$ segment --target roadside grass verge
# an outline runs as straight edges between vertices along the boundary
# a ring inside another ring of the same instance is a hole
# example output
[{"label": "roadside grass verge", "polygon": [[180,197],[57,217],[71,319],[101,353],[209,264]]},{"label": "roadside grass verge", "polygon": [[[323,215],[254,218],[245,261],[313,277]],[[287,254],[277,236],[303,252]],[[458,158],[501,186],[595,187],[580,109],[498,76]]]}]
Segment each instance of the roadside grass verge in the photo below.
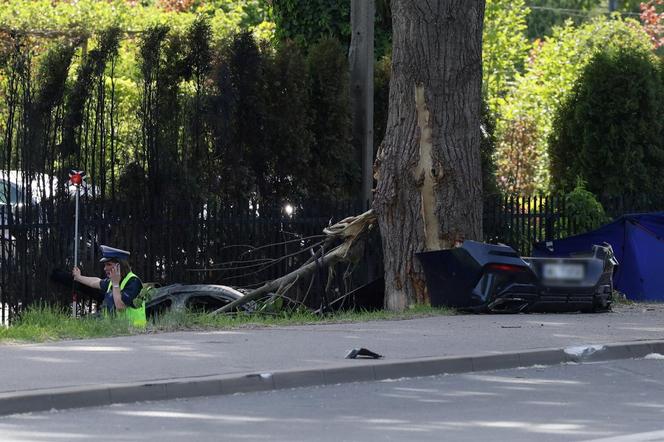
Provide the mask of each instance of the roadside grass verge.
[{"label": "roadside grass verge", "polygon": [[252,314],[242,313],[212,316],[202,312],[168,312],[157,318],[144,329],[133,328],[125,321],[86,316],[79,318],[72,318],[69,310],[43,305],[28,307],[10,327],[0,327],[0,343],[19,342],[40,342],[73,339],[82,339],[187,330],[207,330],[315,324],[361,322],[384,320],[395,320],[455,314],[453,310],[419,305],[400,313],[384,311],[340,312],[323,315],[319,315],[307,310],[302,310],[272,314]]},{"label": "roadside grass verge", "polygon": [[116,336],[129,334],[133,331],[125,321],[116,321],[106,318],[94,319],[90,317],[72,318],[71,313],[65,309],[43,305],[35,305],[24,310],[14,324],[8,327],[0,327],[0,342],[15,341],[41,342],[46,341],[68,339],[95,338],[97,337]]},{"label": "roadside grass verge", "polygon": [[627,298],[627,296],[623,293],[619,291],[615,290],[614,289],[611,296],[611,300],[613,304],[618,305],[633,305],[636,303],[635,302]]},{"label": "roadside grass verge", "polygon": [[384,320],[393,320],[408,319],[431,316],[451,315],[456,313],[453,309],[435,308],[418,304],[403,312],[375,311],[362,311],[358,312],[346,311],[320,315],[304,309],[300,310],[268,314],[264,313],[256,313],[252,314],[242,313],[212,316],[207,314],[188,311],[182,312],[170,312],[158,318],[148,328],[159,331],[173,331],[185,329],[220,329],[299,325],[335,323],[362,322]]}]

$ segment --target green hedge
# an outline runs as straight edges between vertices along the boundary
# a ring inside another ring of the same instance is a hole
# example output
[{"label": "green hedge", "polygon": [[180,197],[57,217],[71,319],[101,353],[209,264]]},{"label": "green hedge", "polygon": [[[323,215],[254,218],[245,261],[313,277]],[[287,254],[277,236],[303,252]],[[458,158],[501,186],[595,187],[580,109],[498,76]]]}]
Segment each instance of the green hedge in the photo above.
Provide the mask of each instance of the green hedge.
[{"label": "green hedge", "polygon": [[625,195],[648,195],[656,199],[664,195],[661,185],[661,172],[664,165],[664,88],[659,60],[647,51],[627,51],[618,49],[598,53],[586,67],[567,100],[558,111],[554,122],[549,151],[551,160],[552,181],[556,188],[569,191],[580,177],[586,183],[588,190],[603,198]]}]

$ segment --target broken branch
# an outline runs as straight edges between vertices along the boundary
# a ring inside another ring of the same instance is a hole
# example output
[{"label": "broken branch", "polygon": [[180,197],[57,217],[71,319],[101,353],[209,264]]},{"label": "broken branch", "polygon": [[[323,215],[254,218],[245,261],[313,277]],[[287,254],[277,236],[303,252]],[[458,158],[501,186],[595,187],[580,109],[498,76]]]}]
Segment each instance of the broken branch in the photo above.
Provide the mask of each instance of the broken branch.
[{"label": "broken branch", "polygon": [[290,273],[267,283],[242,297],[210,313],[210,315],[216,315],[220,313],[226,313],[240,306],[257,299],[269,293],[292,284],[295,280],[309,276],[321,265],[331,265],[339,261],[356,261],[360,255],[358,246],[360,237],[377,221],[372,209],[360,215],[346,218],[323,230],[329,239],[341,239],[342,243],[322,256],[319,262],[315,260],[309,262]]}]

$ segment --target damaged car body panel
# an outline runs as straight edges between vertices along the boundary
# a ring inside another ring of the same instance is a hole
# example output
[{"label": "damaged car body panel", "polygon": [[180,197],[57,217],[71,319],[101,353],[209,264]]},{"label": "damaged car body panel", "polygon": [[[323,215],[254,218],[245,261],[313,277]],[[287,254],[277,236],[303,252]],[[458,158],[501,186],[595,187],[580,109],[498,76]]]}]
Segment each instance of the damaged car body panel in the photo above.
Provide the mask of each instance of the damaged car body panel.
[{"label": "damaged car body panel", "polygon": [[[148,317],[154,317],[166,311],[183,311],[187,310],[206,311],[212,311],[243,297],[243,293],[232,287],[222,285],[204,284],[173,284],[167,286],[155,288],[155,293],[146,304],[146,313]],[[252,308],[249,304],[242,308],[248,311]]]},{"label": "damaged car body panel", "polygon": [[612,276],[617,264],[609,245],[595,246],[586,254],[568,258],[521,258],[514,249],[505,245],[495,245],[472,241],[465,241],[461,247],[436,251],[424,252],[416,254],[423,266],[432,306],[446,306],[468,311],[504,313],[533,312],[600,311],[610,309],[612,290]]}]

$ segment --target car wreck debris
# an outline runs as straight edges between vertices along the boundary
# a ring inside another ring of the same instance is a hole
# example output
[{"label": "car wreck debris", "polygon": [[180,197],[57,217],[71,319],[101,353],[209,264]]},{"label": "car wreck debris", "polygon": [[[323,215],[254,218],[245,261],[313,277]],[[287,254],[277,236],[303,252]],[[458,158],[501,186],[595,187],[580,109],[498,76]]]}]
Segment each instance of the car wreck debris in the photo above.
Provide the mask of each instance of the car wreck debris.
[{"label": "car wreck debris", "polygon": [[[174,311],[184,311],[188,309],[209,311],[218,308],[243,297],[245,295],[234,288],[228,286],[208,284],[174,284],[162,287],[155,288],[152,295],[146,302],[146,313],[148,317],[154,317],[167,310]],[[245,304],[242,310],[247,311],[251,311],[251,304]]]},{"label": "car wreck debris", "polygon": [[379,359],[383,358],[383,356],[365,348],[355,348],[346,353],[345,359],[369,358],[370,359]]},{"label": "car wreck debris", "polygon": [[464,241],[461,247],[420,253],[416,254],[423,266],[432,306],[445,306],[467,311],[505,313],[532,312],[605,311],[610,309],[613,286],[612,278],[618,264],[610,245],[594,245],[587,254],[568,258],[521,258],[511,246],[495,245],[472,241]]}]

